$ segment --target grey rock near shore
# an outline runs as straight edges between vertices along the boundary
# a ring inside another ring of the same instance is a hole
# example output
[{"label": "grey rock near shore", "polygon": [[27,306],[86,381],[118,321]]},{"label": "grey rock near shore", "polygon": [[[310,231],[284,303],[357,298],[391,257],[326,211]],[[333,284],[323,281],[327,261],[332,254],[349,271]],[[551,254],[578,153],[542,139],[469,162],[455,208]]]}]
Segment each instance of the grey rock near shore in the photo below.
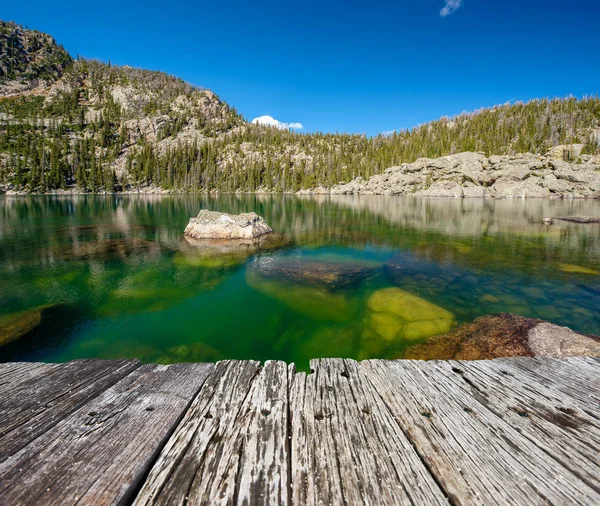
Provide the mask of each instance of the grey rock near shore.
[{"label": "grey rock near shore", "polygon": [[487,157],[480,153],[466,152],[434,159],[422,158],[413,163],[389,168],[382,174],[371,177],[368,181],[358,178],[348,183],[335,186],[331,189],[331,194],[398,195],[412,195],[422,197],[487,198],[549,198],[553,197],[600,198],[600,156],[580,155],[574,164],[557,159],[551,154],[540,156],[527,153],[523,154]]},{"label": "grey rock near shore", "polygon": [[578,333],[566,327],[559,326],[548,322],[542,322],[531,329],[528,334],[528,344],[534,356],[540,356],[558,358],[562,358],[570,356],[600,356],[600,342],[589,337]]},{"label": "grey rock near shore", "polygon": [[194,239],[253,239],[272,232],[272,230],[268,225],[264,219],[253,212],[234,215],[218,212],[205,210],[201,210],[197,217],[191,219],[184,232],[185,235]]}]

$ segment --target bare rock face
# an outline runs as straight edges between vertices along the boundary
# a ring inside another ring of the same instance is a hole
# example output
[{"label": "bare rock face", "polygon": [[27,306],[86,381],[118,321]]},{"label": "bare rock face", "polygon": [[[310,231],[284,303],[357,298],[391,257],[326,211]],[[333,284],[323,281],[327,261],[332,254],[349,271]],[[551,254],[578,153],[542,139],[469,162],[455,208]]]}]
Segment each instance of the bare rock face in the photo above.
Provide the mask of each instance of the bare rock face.
[{"label": "bare rock face", "polygon": [[555,159],[560,160],[571,159],[575,159],[581,155],[584,145],[582,144],[574,144],[570,145],[559,145],[554,147],[548,151],[548,156]]},{"label": "bare rock face", "polygon": [[332,186],[330,194],[395,195],[410,195],[418,197],[487,198],[593,198],[600,198],[600,159],[584,154],[568,161],[550,156],[540,156],[529,153],[486,157],[480,153],[466,152],[434,159],[421,158],[412,163],[388,168],[384,173],[372,176],[368,181],[358,178],[348,183]]},{"label": "bare rock face", "polygon": [[189,223],[186,228],[184,234],[193,239],[253,239],[272,232],[265,220],[254,212],[235,215],[205,210],[201,210],[196,218],[191,218]]},{"label": "bare rock face", "polygon": [[64,48],[56,43],[53,38],[44,33],[33,30],[25,29],[14,23],[0,20],[0,79],[0,96],[4,96],[46,88],[62,76],[64,71],[74,62]]}]

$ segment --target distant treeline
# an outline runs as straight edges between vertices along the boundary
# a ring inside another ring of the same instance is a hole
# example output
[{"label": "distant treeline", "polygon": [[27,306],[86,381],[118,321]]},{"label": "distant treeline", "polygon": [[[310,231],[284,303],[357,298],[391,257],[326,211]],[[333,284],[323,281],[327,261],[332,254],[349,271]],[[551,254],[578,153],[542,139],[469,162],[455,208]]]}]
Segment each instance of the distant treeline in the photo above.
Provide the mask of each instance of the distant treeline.
[{"label": "distant treeline", "polygon": [[[481,151],[488,155],[524,152],[543,153],[556,144],[584,143],[584,153],[600,153],[600,147],[594,139],[593,128],[600,128],[600,98],[540,100],[501,106],[436,121],[390,135],[304,134],[248,123],[233,109],[210,93],[162,73],[79,59],[72,63],[50,93],[39,96],[27,94],[0,99],[0,183],[32,191],[44,191],[75,186],[84,191],[116,191],[131,186],[151,185],[189,191],[253,191],[261,187],[281,191],[294,191],[346,182],[358,176],[367,178],[390,167],[422,157],[433,158],[463,151]],[[127,106],[115,99],[115,93],[125,93],[124,88],[136,91],[125,98]]]}]

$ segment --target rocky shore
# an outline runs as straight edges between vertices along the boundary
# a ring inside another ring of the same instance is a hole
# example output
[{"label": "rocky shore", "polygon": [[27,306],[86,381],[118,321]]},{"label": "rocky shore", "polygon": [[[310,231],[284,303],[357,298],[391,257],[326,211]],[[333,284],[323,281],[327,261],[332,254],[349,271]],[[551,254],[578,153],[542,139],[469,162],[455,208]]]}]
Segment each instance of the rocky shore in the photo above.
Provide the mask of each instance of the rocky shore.
[{"label": "rocky shore", "polygon": [[570,356],[600,356],[600,337],[578,333],[566,327],[556,325],[547,321],[506,313],[498,313],[477,318],[471,323],[463,325],[447,333],[434,336],[422,343],[410,347],[401,358],[428,360],[483,360],[506,357],[529,356],[537,356],[557,358],[564,358]]},{"label": "rocky shore", "polygon": [[[403,195],[419,197],[448,198],[496,198],[503,199],[526,198],[600,198],[600,155],[587,155],[566,146],[558,146],[545,155],[536,155],[529,153],[487,157],[481,153],[465,152],[434,159],[422,158],[414,162],[388,168],[382,173],[365,180],[359,177],[347,183],[341,183],[330,188],[320,187],[298,190],[297,195]],[[157,186],[128,187],[117,193],[128,194],[164,194],[181,193],[181,190],[161,188]],[[16,188],[10,184],[0,184],[0,194],[13,195],[24,195],[33,193]],[[260,187],[254,192],[235,191],[235,193],[273,194],[278,193],[293,194],[293,192],[281,192],[272,188]],[[50,194],[75,194],[86,193],[75,187],[55,191]],[[567,162],[562,158],[567,148],[577,157]],[[183,193],[197,193],[188,189]],[[218,191],[212,191],[208,193],[225,193]],[[199,189],[198,193],[207,193]]]},{"label": "rocky shore", "polygon": [[329,191],[332,195],[410,195],[420,197],[489,198],[600,198],[600,156],[580,155],[572,162],[564,161],[555,149],[546,156],[526,154],[487,157],[480,153],[466,152],[434,159],[421,158],[413,163],[388,168],[383,174],[371,177],[368,181],[358,178],[348,183],[335,186]]}]

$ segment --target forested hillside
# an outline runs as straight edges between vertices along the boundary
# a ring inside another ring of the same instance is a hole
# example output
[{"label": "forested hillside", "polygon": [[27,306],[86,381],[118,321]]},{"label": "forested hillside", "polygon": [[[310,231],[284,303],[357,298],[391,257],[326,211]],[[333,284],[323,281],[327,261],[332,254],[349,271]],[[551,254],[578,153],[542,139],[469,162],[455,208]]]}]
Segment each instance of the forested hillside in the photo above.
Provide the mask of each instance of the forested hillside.
[{"label": "forested hillside", "polygon": [[190,191],[296,191],[320,186],[327,187],[361,176],[365,179],[391,166],[425,157],[435,157],[466,151],[480,151],[488,155],[524,152],[543,153],[556,144],[584,143],[584,153],[593,154],[600,152],[600,98],[539,100],[523,104],[506,105],[440,120],[391,135],[303,134],[249,123],[213,93],[166,74],[82,59],[73,60],[50,36],[0,21],[0,191],[15,190],[42,192],[62,189],[93,192],[156,188]]}]

